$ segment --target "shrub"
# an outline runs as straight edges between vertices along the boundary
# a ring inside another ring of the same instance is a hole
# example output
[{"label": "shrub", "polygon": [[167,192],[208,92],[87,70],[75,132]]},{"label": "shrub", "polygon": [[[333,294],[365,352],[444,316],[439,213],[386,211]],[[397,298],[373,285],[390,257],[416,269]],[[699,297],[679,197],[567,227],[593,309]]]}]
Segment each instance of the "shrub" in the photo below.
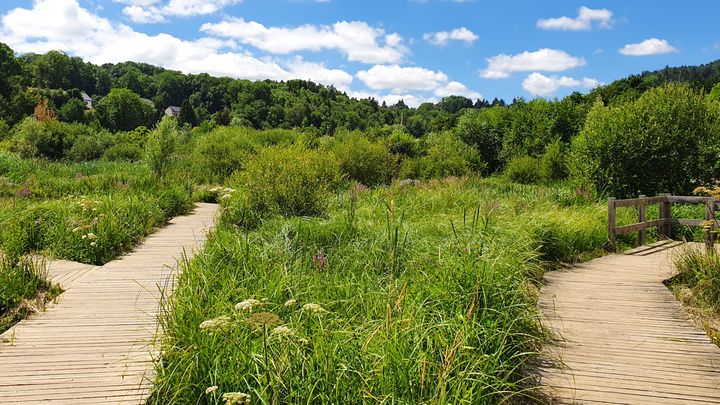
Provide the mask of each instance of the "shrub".
[{"label": "shrub", "polygon": [[174,118],[165,116],[161,121],[155,130],[150,133],[146,143],[145,154],[145,158],[147,163],[157,178],[162,178],[166,173],[172,160],[178,139],[178,132],[177,123]]},{"label": "shrub", "polygon": [[452,176],[461,176],[466,175],[472,171],[479,171],[485,167],[476,150],[465,143],[451,132],[446,131],[437,133],[429,135],[426,141],[427,147],[425,156],[421,157],[419,163],[421,176],[425,178],[438,178]]},{"label": "shrub", "polygon": [[508,124],[508,115],[507,108],[501,107],[494,107],[481,110],[467,110],[459,117],[454,132],[464,142],[477,148],[483,161],[488,164],[488,169],[492,172],[496,170],[500,164],[499,157],[502,144],[503,134]]},{"label": "shrub", "polygon": [[249,156],[257,147],[251,140],[249,135],[253,130],[240,127],[220,127],[199,139],[193,154],[193,159],[196,166],[196,172],[202,181],[209,182],[222,182],[234,172],[243,168],[243,164]]},{"label": "shrub", "polygon": [[21,122],[17,128],[15,136],[11,142],[10,149],[16,152],[25,158],[39,157],[43,157],[51,159],[59,159],[63,157],[66,148],[69,143],[64,132],[60,130],[60,124],[53,120],[43,123],[32,117],[28,117]]},{"label": "shrub", "polygon": [[103,155],[104,160],[119,162],[123,161],[130,162],[140,161],[142,156],[142,149],[137,145],[129,143],[118,143],[106,149]]},{"label": "shrub", "polygon": [[248,160],[245,169],[230,182],[247,192],[247,203],[249,208],[260,213],[277,213],[287,216],[312,216],[324,214],[327,204],[327,193],[335,187],[341,179],[338,162],[333,156],[318,150],[309,150],[302,147],[284,147],[274,146],[263,149]]},{"label": "shrub", "polygon": [[75,139],[72,146],[68,151],[66,156],[70,161],[81,162],[94,160],[101,158],[111,142],[111,134],[106,131],[102,130],[92,134],[84,134]]},{"label": "shrub", "polygon": [[538,162],[536,159],[529,156],[519,156],[511,159],[506,168],[504,174],[511,181],[523,184],[528,184],[537,183],[539,179],[539,167]]},{"label": "shrub", "polygon": [[619,197],[639,194],[654,195],[661,192],[681,194],[690,192],[696,185],[711,183],[719,138],[712,131],[712,111],[701,95],[695,92],[685,85],[672,84],[653,89],[643,94],[639,99],[622,104],[606,107],[598,100],[589,113],[583,130],[573,142],[570,162],[570,171],[576,182]]},{"label": "shrub", "polygon": [[340,168],[342,172],[348,178],[369,186],[382,184],[386,184],[390,182],[396,169],[396,158],[387,150],[383,144],[371,141],[357,132],[340,135],[337,140],[330,145],[336,158],[340,163]]},{"label": "shrub", "polygon": [[541,157],[539,161],[539,176],[545,181],[551,182],[561,180],[567,178],[567,167],[563,150],[563,146],[559,139],[547,146],[545,153]]}]

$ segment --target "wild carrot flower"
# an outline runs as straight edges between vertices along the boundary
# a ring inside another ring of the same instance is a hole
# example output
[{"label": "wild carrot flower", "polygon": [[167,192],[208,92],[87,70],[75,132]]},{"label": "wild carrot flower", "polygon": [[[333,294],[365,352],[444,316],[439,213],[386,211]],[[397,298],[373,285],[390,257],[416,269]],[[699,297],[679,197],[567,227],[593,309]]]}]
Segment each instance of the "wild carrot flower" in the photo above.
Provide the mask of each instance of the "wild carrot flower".
[{"label": "wild carrot flower", "polygon": [[230,392],[222,394],[222,400],[228,405],[239,405],[250,404],[251,397],[249,394],[238,392]]},{"label": "wild carrot flower", "polygon": [[202,322],[199,327],[200,329],[211,333],[228,325],[230,321],[230,317],[226,316],[221,316],[216,318],[210,319]]},{"label": "wild carrot flower", "polygon": [[303,305],[302,310],[318,314],[322,313],[327,312],[321,305],[312,303],[308,303],[308,304]]},{"label": "wild carrot flower", "polygon": [[296,336],[295,331],[291,328],[287,326],[283,325],[275,327],[271,332],[271,335],[281,338],[286,338],[290,339]]},{"label": "wild carrot flower", "polygon": [[205,390],[205,394],[212,394],[216,392],[218,388],[218,386],[210,386]]},{"label": "wild carrot flower", "polygon": [[254,299],[250,298],[252,299],[247,299],[243,301],[236,304],[235,307],[236,310],[243,310],[252,311],[252,310],[254,306],[258,306],[262,304],[261,301]]},{"label": "wild carrot flower", "polygon": [[289,299],[284,303],[284,307],[289,307],[293,306],[297,304],[297,300],[295,299]]}]

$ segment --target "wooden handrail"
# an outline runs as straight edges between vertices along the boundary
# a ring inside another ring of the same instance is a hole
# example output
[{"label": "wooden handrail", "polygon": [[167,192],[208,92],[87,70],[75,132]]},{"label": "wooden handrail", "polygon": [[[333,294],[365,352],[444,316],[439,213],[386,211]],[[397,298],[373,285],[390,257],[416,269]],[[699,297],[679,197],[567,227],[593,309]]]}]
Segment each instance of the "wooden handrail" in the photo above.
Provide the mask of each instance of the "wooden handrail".
[{"label": "wooden handrail", "polygon": [[[616,239],[617,235],[638,231],[638,244],[642,246],[645,242],[645,230],[656,226],[660,235],[670,239],[672,225],[681,225],[706,228],[706,244],[711,250],[714,242],[715,211],[720,210],[720,201],[716,201],[714,197],[684,196],[675,196],[668,194],[661,194],[655,197],[640,196],[639,198],[627,199],[616,199],[612,196],[608,200],[608,237],[611,250],[616,250]],[[671,208],[673,203],[680,204],[702,204],[706,206],[705,219],[672,219]],[[638,223],[621,226],[616,226],[616,209],[623,207],[638,207]],[[659,204],[659,219],[647,221],[646,216],[646,206]]]}]

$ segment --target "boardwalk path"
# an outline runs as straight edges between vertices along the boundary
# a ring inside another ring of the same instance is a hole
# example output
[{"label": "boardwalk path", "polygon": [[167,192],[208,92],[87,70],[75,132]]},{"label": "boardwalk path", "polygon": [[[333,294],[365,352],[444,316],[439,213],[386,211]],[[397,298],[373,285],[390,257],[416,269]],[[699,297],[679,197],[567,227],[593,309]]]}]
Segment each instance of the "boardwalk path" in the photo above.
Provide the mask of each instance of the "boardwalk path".
[{"label": "boardwalk path", "polygon": [[638,249],[631,254],[607,256],[566,270],[546,274],[547,283],[539,303],[547,325],[560,337],[546,352],[556,362],[546,362],[541,370],[541,382],[558,403],[604,403],[651,404],[666,403],[679,404],[720,403],[720,349],[711,342],[704,332],[693,325],[678,303],[662,282],[674,274],[671,257],[678,248],[667,244]]},{"label": "boardwalk path", "polygon": [[152,339],[156,336],[160,291],[176,268],[177,259],[185,252],[189,255],[204,242],[206,231],[212,224],[217,207],[211,204],[199,204],[193,215],[174,218],[168,226],[149,236],[141,246],[132,253],[100,267],[96,267],[68,262],[51,263],[49,273],[51,279],[58,281],[67,290],[59,297],[59,303],[40,315],[24,321],[0,336],[0,404],[15,403],[35,403],[46,401],[71,404],[144,403],[149,393],[152,374],[152,356],[157,353]]}]

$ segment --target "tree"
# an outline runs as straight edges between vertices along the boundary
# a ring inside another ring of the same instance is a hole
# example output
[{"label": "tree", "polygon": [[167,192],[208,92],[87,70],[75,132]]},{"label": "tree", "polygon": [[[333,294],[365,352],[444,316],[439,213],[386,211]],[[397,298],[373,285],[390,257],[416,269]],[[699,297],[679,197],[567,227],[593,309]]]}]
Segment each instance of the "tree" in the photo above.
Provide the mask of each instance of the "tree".
[{"label": "tree", "polygon": [[69,87],[70,83],[70,76],[73,66],[73,62],[69,56],[59,51],[50,51],[45,54],[38,57],[33,63],[32,69],[33,77],[33,82],[37,87],[56,89],[65,89]]},{"label": "tree", "polygon": [[182,102],[180,110],[178,117],[178,124],[183,125],[187,124],[193,127],[198,126],[198,120],[197,115],[187,99]]},{"label": "tree", "polygon": [[155,112],[153,108],[141,100],[137,94],[128,89],[121,88],[111,89],[109,94],[98,101],[97,107],[103,126],[113,131],[128,131],[134,129],[139,126],[151,126]]},{"label": "tree", "polygon": [[70,98],[60,109],[59,114],[62,121],[70,123],[73,122],[84,122],[84,114],[85,106],[82,100],[75,98]]},{"label": "tree", "polygon": [[165,116],[160,122],[155,130],[150,133],[145,146],[145,160],[157,178],[161,178],[165,175],[172,161],[177,142],[178,132],[176,118]]}]

